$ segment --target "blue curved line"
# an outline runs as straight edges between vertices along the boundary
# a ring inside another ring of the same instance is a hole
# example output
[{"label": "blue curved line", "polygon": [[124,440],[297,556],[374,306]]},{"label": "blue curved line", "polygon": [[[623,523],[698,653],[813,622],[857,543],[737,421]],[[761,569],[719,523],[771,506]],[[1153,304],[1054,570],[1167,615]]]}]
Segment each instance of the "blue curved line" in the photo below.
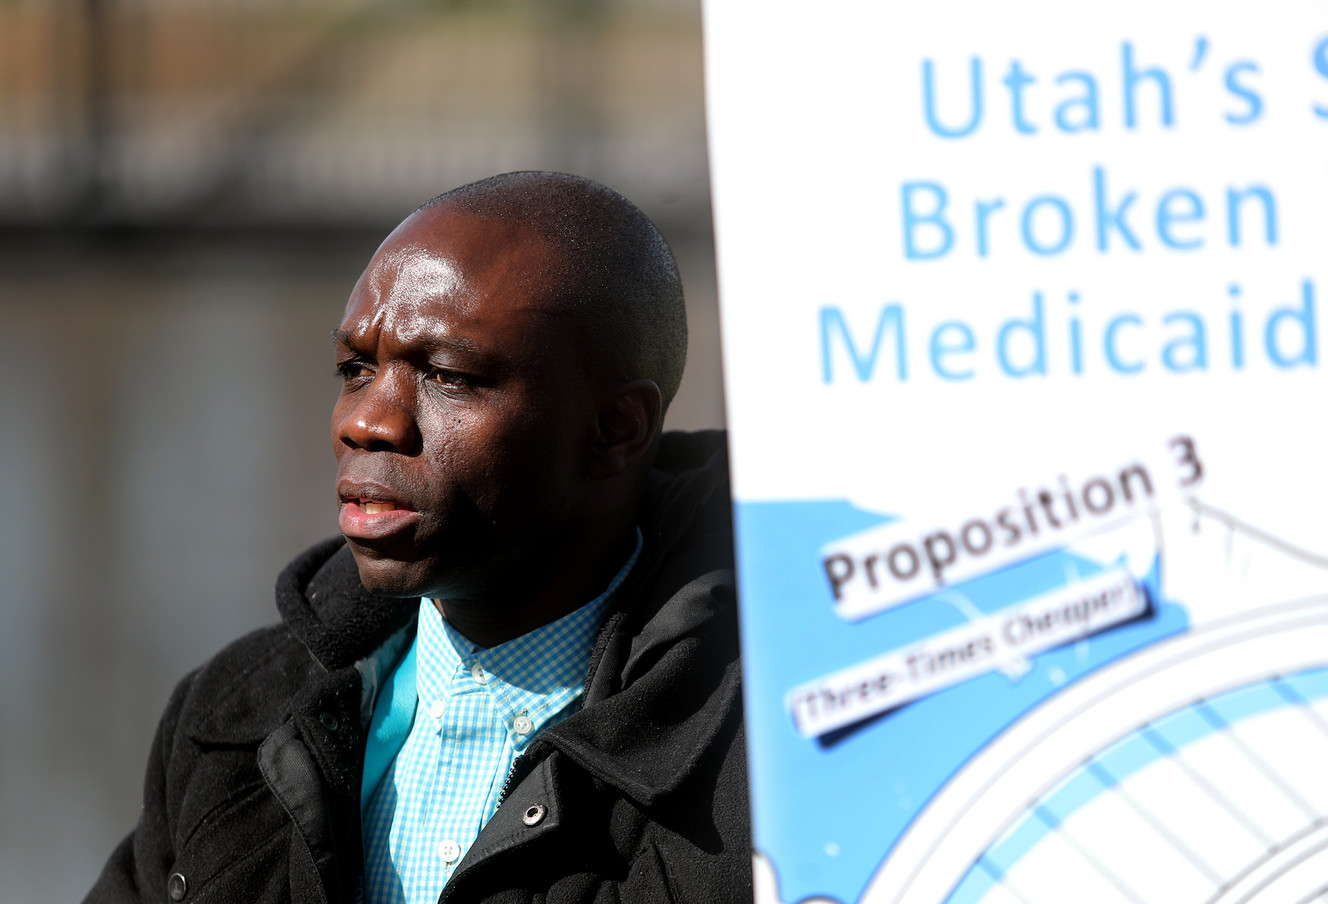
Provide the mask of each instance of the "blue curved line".
[{"label": "blue curved line", "polygon": [[1138,729],[1093,757],[1048,795],[1031,805],[1025,815],[999,840],[982,854],[947,898],[945,904],[974,904],[1058,824],[1105,792],[1147,766],[1230,725],[1277,708],[1306,705],[1312,700],[1328,697],[1328,668],[1315,668],[1291,675],[1268,679],[1190,704]]}]

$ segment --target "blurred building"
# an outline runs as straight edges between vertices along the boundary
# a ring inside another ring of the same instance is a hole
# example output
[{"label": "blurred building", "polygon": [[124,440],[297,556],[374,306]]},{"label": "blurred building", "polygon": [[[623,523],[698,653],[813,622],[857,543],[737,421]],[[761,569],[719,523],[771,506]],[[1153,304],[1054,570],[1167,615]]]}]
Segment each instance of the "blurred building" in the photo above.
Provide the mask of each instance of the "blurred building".
[{"label": "blurred building", "polygon": [[78,900],[136,816],[142,772],[155,721],[174,681],[227,640],[274,618],[271,582],[287,557],[336,529],[327,420],[335,391],[328,337],[357,275],[387,231],[422,201],[454,185],[510,169],[560,169],[592,176],[624,192],[659,223],[678,255],[689,291],[692,337],[688,375],[669,418],[673,427],[721,426],[723,419],[704,134],[699,0],[26,0],[0,0],[0,360],[8,377],[0,391],[0,494],[9,504],[0,532],[0,904]]}]

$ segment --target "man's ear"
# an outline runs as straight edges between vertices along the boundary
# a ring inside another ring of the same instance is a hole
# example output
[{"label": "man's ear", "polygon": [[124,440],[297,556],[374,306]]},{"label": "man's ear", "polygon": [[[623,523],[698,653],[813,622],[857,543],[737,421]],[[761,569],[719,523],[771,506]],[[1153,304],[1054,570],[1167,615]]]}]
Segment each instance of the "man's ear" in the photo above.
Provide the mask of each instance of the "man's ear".
[{"label": "man's ear", "polygon": [[588,472],[592,479],[607,479],[630,468],[648,452],[659,429],[663,408],[660,390],[653,380],[643,378],[629,382],[605,394],[598,410],[595,441],[591,453]]}]

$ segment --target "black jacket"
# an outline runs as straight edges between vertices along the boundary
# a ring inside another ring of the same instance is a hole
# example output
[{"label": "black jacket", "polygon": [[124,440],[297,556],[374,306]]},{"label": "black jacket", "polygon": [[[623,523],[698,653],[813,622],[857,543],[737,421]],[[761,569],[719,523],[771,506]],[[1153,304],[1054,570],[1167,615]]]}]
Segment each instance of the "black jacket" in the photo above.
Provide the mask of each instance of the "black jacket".
[{"label": "black jacket", "polygon": [[[515,765],[507,796],[446,885],[440,902],[750,902],[750,843],[726,464],[722,434],[666,435],[642,517],[643,555],[616,597],[595,644],[582,711],[541,733]],[[316,546],[289,565],[277,583],[278,606],[286,624],[257,631],[230,646],[176,687],[162,720],[149,759],[142,816],[136,830],[116,849],[86,902],[354,902],[363,883],[358,791],[371,696],[357,661],[409,628],[416,605],[372,596],[361,587],[351,554],[339,539]]]}]

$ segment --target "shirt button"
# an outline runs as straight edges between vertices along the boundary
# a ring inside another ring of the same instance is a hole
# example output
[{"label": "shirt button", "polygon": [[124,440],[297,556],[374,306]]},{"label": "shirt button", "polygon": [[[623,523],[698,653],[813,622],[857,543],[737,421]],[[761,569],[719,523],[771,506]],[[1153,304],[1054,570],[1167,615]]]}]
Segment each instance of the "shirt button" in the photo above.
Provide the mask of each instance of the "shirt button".
[{"label": "shirt button", "polygon": [[440,842],[437,847],[438,856],[445,862],[450,864],[456,861],[460,855],[460,846],[453,840],[447,839]]},{"label": "shirt button", "polygon": [[471,668],[470,673],[474,681],[480,684],[485,684],[487,680],[486,675],[482,666],[480,663],[475,663]]},{"label": "shirt button", "polygon": [[517,716],[513,722],[513,729],[516,734],[524,736],[529,734],[533,728],[533,723],[527,715],[522,714]]},{"label": "shirt button", "polygon": [[440,719],[444,716],[446,709],[446,703],[441,699],[437,699],[429,706],[429,713],[432,718],[436,719]]}]

